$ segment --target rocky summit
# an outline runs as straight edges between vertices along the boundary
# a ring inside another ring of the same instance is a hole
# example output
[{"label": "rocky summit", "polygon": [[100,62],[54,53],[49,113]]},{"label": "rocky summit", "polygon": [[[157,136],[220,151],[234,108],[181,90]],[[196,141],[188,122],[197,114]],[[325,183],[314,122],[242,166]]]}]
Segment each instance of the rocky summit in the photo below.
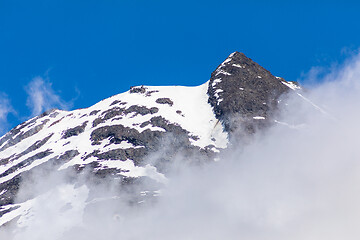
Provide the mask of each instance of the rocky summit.
[{"label": "rocky summit", "polygon": [[273,119],[280,97],[289,90],[283,79],[274,76],[268,71],[242,53],[236,52],[232,54],[221,64],[217,68],[211,75],[208,88],[209,102],[213,109],[217,119],[221,121],[225,128],[225,132],[234,132],[240,125],[250,133],[254,133],[255,129],[257,125],[262,125],[270,121],[257,121],[255,120]]},{"label": "rocky summit", "polygon": [[[29,187],[29,182],[35,181],[33,176],[46,175],[50,173],[71,172],[81,175],[85,172],[93,177],[81,180],[84,184],[97,179],[111,179],[131,193],[129,200],[138,203],[157,195],[157,191],[167,182],[169,169],[181,154],[181,160],[193,165],[216,160],[220,152],[228,147],[231,137],[239,132],[244,136],[275,123],[276,113],[281,97],[290,91],[296,91],[300,89],[296,84],[275,76],[242,53],[234,52],[216,68],[209,81],[197,87],[169,86],[132,86],[129,91],[108,98],[88,108],[69,111],[52,109],[19,125],[3,136],[0,140],[0,226],[11,224],[24,227],[27,221],[31,221],[31,212],[35,203],[40,200],[38,192],[19,197],[18,193],[24,187]],[[95,192],[88,186],[89,191],[84,191],[84,206],[92,205],[94,197],[101,198],[101,193]],[[71,191],[82,191],[74,177],[67,181],[74,184]],[[147,189],[131,188],[147,180]]]}]

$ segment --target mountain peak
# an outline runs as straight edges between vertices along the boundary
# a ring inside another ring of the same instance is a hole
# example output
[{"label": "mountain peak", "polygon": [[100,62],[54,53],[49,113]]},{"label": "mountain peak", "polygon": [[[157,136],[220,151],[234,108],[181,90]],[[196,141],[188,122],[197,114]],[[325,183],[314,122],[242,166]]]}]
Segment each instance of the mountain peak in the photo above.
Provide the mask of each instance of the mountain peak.
[{"label": "mountain peak", "polygon": [[232,53],[228,56],[228,58],[232,58],[236,59],[243,58],[250,59],[248,58],[247,58],[245,54],[241,52],[236,51]]},{"label": "mountain peak", "polygon": [[236,64],[249,63],[254,61],[252,59],[247,57],[244,53],[240,52],[236,52],[238,51],[231,53],[228,58],[230,58],[232,62],[232,64]]},{"label": "mountain peak", "polygon": [[[23,227],[30,224],[36,212],[36,207],[44,202],[42,196],[51,189],[58,189],[63,193],[63,184],[57,182],[50,184],[48,188],[34,192],[37,188],[32,185],[36,174],[41,173],[41,182],[52,174],[70,176],[67,183],[76,194],[64,194],[70,196],[80,196],[84,200],[61,198],[65,200],[55,209],[61,209],[59,214],[55,211],[56,218],[64,213],[63,209],[68,209],[70,201],[79,201],[74,204],[88,211],[93,209],[93,203],[99,204],[98,199],[107,204],[109,200],[103,196],[103,191],[98,191],[96,184],[85,184],[85,179],[91,179],[96,183],[106,179],[106,186],[110,181],[114,189],[125,189],[127,198],[132,204],[152,201],[167,182],[169,172],[173,165],[179,165],[178,156],[185,156],[186,164],[198,164],[218,159],[219,153],[229,147],[229,137],[242,140],[261,127],[275,121],[274,117],[280,95],[292,89],[296,91],[296,85],[274,76],[268,71],[242,53],[234,51],[213,72],[209,81],[197,87],[167,86],[145,86],[131,87],[129,91],[113,96],[87,108],[70,111],[50,110],[19,125],[0,138],[0,227],[7,224]],[[23,194],[20,189],[25,189],[29,194]],[[84,183],[85,188],[77,187]],[[234,131],[238,128],[246,131]],[[17,198],[19,191],[22,198]],[[240,134],[243,138],[235,138]]]},{"label": "mountain peak", "polygon": [[[249,58],[243,53],[235,51],[228,56],[216,69],[213,73],[214,75],[214,72],[216,76],[220,74],[223,74],[228,75],[229,72],[224,71],[224,69],[231,70],[231,69],[236,70],[234,69],[240,70],[236,68],[244,69],[247,67],[249,67],[254,70],[259,68],[262,70],[268,71],[267,70],[263,68],[258,64],[255,62],[250,58]],[[249,69],[245,70],[248,71],[248,70]]]},{"label": "mountain peak", "polygon": [[[247,121],[249,118],[252,125],[254,119],[263,120],[271,118],[270,114],[271,110],[277,108],[277,100],[281,95],[290,89],[284,84],[284,80],[273,76],[269,71],[262,67],[244,54],[239,52],[234,52],[227,57],[215,70],[211,75],[208,88],[209,102],[213,107],[216,117],[223,122],[226,130],[232,132],[234,127],[240,125],[230,123],[234,120],[234,116],[241,116],[241,121]],[[254,126],[248,127],[250,133],[254,130]],[[267,121],[259,121],[259,123],[264,123]]]}]

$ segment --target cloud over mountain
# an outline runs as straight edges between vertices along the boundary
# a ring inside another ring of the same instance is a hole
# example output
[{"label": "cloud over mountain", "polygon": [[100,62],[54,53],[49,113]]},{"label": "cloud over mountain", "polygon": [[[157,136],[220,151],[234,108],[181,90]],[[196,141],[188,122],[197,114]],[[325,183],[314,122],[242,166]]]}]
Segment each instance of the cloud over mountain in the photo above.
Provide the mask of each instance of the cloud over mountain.
[{"label": "cloud over mountain", "polygon": [[[37,143],[30,149],[11,157],[10,150],[18,143],[14,144],[18,131],[8,135],[9,141],[0,144],[15,164],[10,168],[11,162],[3,165],[0,182],[19,171],[26,177],[27,181],[22,183],[16,200],[20,205],[7,203],[3,208],[14,208],[21,216],[15,220],[16,232],[14,239],[136,239],[257,239],[356,239],[359,233],[357,220],[360,216],[358,183],[360,167],[358,145],[360,109],[356,106],[360,100],[359,75],[360,71],[359,56],[355,57],[326,76],[323,84],[304,92],[294,83],[275,77],[245,57],[237,55],[237,60],[231,56],[213,72],[211,81],[195,88],[136,86],[126,93],[109,98],[89,108],[71,112],[53,111],[19,127],[20,135],[37,126],[41,130],[27,138]],[[267,94],[268,98],[261,95],[260,103],[235,105],[230,94],[232,80],[246,103],[259,100],[257,91]],[[42,162],[46,165],[26,176],[26,167],[35,167]],[[212,98],[213,109],[219,110],[212,114],[208,101],[209,93]],[[273,89],[283,89],[283,85],[287,89],[279,97]],[[221,115],[240,108],[241,113]],[[229,142],[225,141],[224,134],[233,135]],[[238,139],[249,135],[246,141]],[[191,96],[191,100],[185,100],[185,96]],[[2,215],[8,218],[12,212]],[[266,107],[271,104],[279,108]],[[4,227],[2,234],[7,234]],[[185,95],[190,92],[196,95]]]}]

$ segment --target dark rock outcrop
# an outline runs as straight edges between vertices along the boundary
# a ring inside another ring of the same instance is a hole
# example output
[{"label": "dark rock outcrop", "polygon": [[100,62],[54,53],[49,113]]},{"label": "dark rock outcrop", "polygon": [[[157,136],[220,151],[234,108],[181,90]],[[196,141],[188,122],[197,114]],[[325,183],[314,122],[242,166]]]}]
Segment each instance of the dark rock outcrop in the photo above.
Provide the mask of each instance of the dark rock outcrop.
[{"label": "dark rock outcrop", "polygon": [[127,108],[123,107],[114,107],[110,109],[103,112],[98,118],[93,121],[93,127],[95,127],[101,123],[102,123],[117,116],[121,119],[121,117],[131,113],[133,114],[133,117],[139,114],[143,116],[144,115],[157,113],[160,110],[156,107],[148,108],[144,106],[133,105]]},{"label": "dark rock outcrop", "polygon": [[217,68],[211,75],[208,91],[209,98],[209,102],[213,108],[217,119],[223,123],[225,130],[231,133],[237,132],[239,128],[246,133],[254,133],[257,128],[267,125],[269,121],[275,114],[280,96],[289,91],[289,88],[282,83],[284,80],[274,76],[268,71],[242,53],[236,52],[232,54],[221,64]]},{"label": "dark rock outcrop", "polygon": [[43,120],[42,123],[36,126],[31,128],[28,130],[24,132],[20,131],[25,128],[30,126],[35,123],[35,122],[38,118],[42,118],[39,116],[28,122],[24,123],[13,129],[8,133],[1,138],[0,141],[0,147],[3,143],[4,145],[0,148],[0,152],[6,149],[35,134],[39,132],[49,120],[47,119]]},{"label": "dark rock outcrop", "polygon": [[167,105],[171,106],[173,105],[173,101],[169,98],[158,98],[156,101],[156,103],[163,104],[169,104]]},{"label": "dark rock outcrop", "polygon": [[79,135],[80,133],[84,132],[85,128],[86,128],[88,121],[85,121],[82,125],[66,130],[63,136],[64,139],[66,139],[70,137]]}]

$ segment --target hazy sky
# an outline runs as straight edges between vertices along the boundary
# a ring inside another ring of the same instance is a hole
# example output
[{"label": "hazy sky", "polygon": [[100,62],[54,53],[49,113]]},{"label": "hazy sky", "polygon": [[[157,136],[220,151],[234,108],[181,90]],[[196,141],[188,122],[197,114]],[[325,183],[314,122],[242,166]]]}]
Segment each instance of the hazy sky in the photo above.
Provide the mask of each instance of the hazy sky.
[{"label": "hazy sky", "polygon": [[29,0],[0,1],[0,134],[32,116],[52,107],[68,109],[87,107],[109,96],[126,91],[133,85],[198,85],[208,80],[212,71],[233,51],[241,51],[276,75],[281,76],[288,80],[298,80],[314,66],[329,66],[335,62],[342,62],[350,52],[357,50],[360,45],[360,26],[358,18],[360,3],[321,1],[314,3],[303,1],[298,3],[286,1],[227,1],[176,1],[104,0],[100,1],[88,0]]}]

